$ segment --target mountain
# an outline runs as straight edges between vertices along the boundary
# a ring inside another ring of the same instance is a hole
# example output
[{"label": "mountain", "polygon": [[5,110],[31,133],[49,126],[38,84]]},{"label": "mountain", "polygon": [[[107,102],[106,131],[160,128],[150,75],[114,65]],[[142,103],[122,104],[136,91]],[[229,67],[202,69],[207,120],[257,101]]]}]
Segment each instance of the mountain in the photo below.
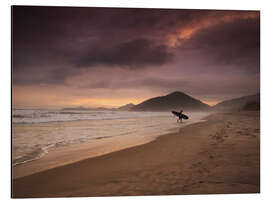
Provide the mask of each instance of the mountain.
[{"label": "mountain", "polygon": [[116,110],[123,111],[128,111],[135,106],[134,104],[130,103],[131,104],[127,104],[116,109]]},{"label": "mountain", "polygon": [[149,99],[131,108],[132,111],[165,111],[178,110],[182,109],[185,111],[190,110],[188,111],[208,110],[210,109],[210,106],[201,102],[201,101],[194,98],[184,93],[180,92],[177,91],[172,93],[165,96],[162,96]]},{"label": "mountain", "polygon": [[244,108],[250,108],[245,106],[251,103],[255,103],[259,104],[260,102],[260,94],[258,93],[254,95],[252,95],[246,96],[229,100],[226,100],[220,103],[219,103],[212,107],[214,111],[215,110],[227,111],[236,110],[240,110]]}]

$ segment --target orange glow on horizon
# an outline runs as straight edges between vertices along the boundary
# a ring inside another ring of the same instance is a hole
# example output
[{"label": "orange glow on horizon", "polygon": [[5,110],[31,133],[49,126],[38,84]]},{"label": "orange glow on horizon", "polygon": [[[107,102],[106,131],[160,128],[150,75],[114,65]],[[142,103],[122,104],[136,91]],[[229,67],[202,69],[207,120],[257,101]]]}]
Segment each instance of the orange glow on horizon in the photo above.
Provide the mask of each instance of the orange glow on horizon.
[{"label": "orange glow on horizon", "polygon": [[78,98],[71,96],[73,95],[68,96],[68,93],[64,92],[64,90],[50,89],[44,88],[26,87],[15,86],[13,89],[13,98],[12,102],[13,104],[13,108],[53,108],[74,107],[81,106],[91,108],[103,107],[108,108],[116,108],[130,103],[137,104],[147,99],[148,98],[123,98],[122,96],[118,98],[108,98],[104,97],[96,98]]},{"label": "orange glow on horizon", "polygon": [[210,105],[208,106],[213,106],[219,103],[221,101],[201,101],[204,103]]},{"label": "orange glow on horizon", "polygon": [[[131,103],[138,104],[149,98],[149,96],[145,95],[141,97],[136,98],[128,96],[122,93],[117,94],[119,95],[114,95],[110,98],[105,95],[101,95],[97,97],[78,97],[74,96],[74,91],[78,90],[69,89],[64,87],[50,86],[21,86],[13,85],[12,95],[13,97],[12,102],[13,108],[55,108],[74,107],[81,106],[89,108],[105,107],[106,108],[115,108]],[[95,95],[95,93],[92,94]]]},{"label": "orange glow on horizon", "polygon": [[137,104],[145,100],[145,99],[127,98],[82,98],[80,99],[76,99],[72,101],[71,101],[70,105],[72,106],[76,106],[93,107],[106,107],[110,108],[115,107],[119,107],[130,103]]}]

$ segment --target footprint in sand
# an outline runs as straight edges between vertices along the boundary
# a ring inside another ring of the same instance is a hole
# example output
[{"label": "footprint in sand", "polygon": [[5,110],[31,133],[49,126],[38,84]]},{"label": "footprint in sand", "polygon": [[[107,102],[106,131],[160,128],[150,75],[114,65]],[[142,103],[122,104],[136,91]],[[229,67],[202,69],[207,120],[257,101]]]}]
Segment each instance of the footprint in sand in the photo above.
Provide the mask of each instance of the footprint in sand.
[{"label": "footprint in sand", "polygon": [[255,134],[256,133],[260,133],[260,129],[254,129]]},{"label": "footprint in sand", "polygon": [[235,132],[240,135],[242,135],[242,133],[244,132],[240,131]]},{"label": "footprint in sand", "polygon": [[188,168],[192,169],[200,167],[200,165],[203,163],[201,162],[198,162],[194,163]]}]

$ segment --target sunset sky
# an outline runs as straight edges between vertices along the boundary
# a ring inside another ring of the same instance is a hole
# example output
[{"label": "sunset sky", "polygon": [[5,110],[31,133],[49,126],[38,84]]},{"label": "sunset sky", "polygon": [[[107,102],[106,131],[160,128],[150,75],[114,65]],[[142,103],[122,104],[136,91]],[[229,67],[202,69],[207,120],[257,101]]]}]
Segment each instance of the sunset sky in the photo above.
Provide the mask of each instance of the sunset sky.
[{"label": "sunset sky", "polygon": [[42,107],[47,108],[79,106],[92,107],[115,107],[130,103],[136,104],[155,96],[165,95],[174,91],[182,91],[208,104],[212,105],[223,100],[258,93],[260,89],[260,15],[258,11],[223,11],[207,10],[129,9],[103,8],[41,7],[28,7],[16,6],[12,8],[13,27],[13,84],[12,95],[13,107],[18,108]]}]

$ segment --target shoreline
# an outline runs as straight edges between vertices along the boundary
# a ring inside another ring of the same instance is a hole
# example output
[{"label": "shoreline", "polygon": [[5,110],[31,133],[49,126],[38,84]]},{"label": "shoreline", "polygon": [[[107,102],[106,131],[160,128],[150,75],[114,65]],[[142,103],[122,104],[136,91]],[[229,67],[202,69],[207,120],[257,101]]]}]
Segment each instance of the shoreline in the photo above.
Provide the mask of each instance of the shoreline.
[{"label": "shoreline", "polygon": [[[240,136],[233,134],[239,132],[230,126],[238,125],[239,116],[244,117],[246,123],[242,124],[241,129],[248,125],[251,121],[245,118],[251,118],[244,113],[229,114],[219,113],[205,117],[206,121],[185,126],[179,129],[179,133],[171,133],[159,136],[154,140],[145,144],[140,145],[96,157],[84,159],[77,162],[61,166],[20,178],[13,179],[13,197],[55,197],[78,196],[108,196],[131,195],[151,195],[174,194],[194,194],[259,192],[259,135],[252,133],[251,139],[246,135]],[[234,151],[248,153],[248,156],[244,155],[244,159],[250,159],[252,152],[249,147],[254,145],[255,142],[254,152],[251,167],[245,166],[243,168],[241,161],[243,157],[237,157],[231,152]],[[246,184],[240,184],[234,179],[244,178],[239,172],[240,170],[242,174],[250,173]],[[233,179],[228,185],[224,180],[224,173],[228,173],[232,176],[225,176],[228,179]],[[253,121],[259,121],[259,113],[250,113],[254,115]],[[259,122],[257,122],[253,131],[257,133]],[[233,161],[235,162],[233,165],[227,164]],[[249,151],[245,152],[247,144]],[[223,164],[220,160],[225,159]],[[212,171],[214,168],[219,170]],[[207,181],[203,179],[212,179]],[[236,149],[235,145],[239,145]],[[221,164],[223,167],[219,168]]]},{"label": "shoreline", "polygon": [[[59,148],[55,148],[44,153],[44,155],[40,157],[25,161],[25,163],[13,165],[13,179],[20,178],[51,169],[69,164],[75,163],[86,159],[93,158],[101,156],[126,149],[146,144],[155,141],[158,137],[163,136],[174,133],[177,133],[177,130],[198,123],[205,122],[207,117],[212,114],[209,113],[197,121],[193,121],[186,123],[181,123],[182,126],[173,127],[165,132],[158,134],[147,135],[147,137],[136,136],[131,139],[128,137],[109,137],[105,139],[101,139],[97,142],[92,142],[96,140],[95,139],[80,143],[79,144],[69,145]],[[113,142],[114,143],[118,143],[118,145],[114,146]],[[60,162],[55,160],[61,160]],[[66,121],[69,122],[74,122],[72,121]],[[88,122],[84,120],[83,122]]]}]

